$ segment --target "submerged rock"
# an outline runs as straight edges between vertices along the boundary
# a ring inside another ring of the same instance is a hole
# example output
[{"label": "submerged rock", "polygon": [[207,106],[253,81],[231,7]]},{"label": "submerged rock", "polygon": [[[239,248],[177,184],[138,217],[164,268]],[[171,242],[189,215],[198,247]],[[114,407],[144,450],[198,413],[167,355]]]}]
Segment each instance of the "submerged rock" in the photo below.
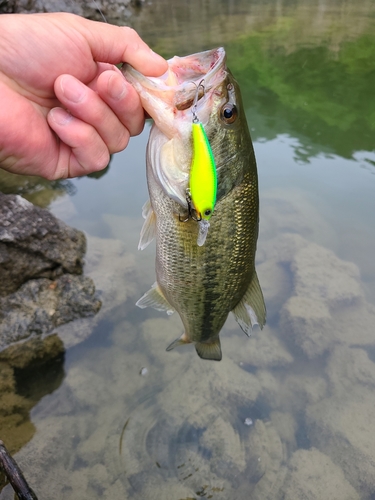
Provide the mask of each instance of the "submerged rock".
[{"label": "submerged rock", "polygon": [[336,395],[346,398],[351,394],[357,394],[359,386],[366,387],[371,390],[375,390],[375,364],[370,358],[367,351],[363,349],[344,346],[337,346],[331,354],[327,364],[326,371],[329,378],[331,391]]},{"label": "submerged rock", "polygon": [[[64,347],[57,335],[50,335],[46,338],[36,337],[25,342],[11,346],[0,353],[0,428],[1,436],[11,454],[18,452],[33,436],[36,428],[30,418],[30,411],[43,396],[50,393],[60,385],[64,375],[63,366],[63,359]],[[0,476],[0,492],[5,483],[5,479]],[[23,383],[23,390],[20,391],[21,379]]]},{"label": "submerged rock", "polygon": [[[358,267],[353,263],[344,261],[339,258],[330,250],[310,242],[309,244],[298,250],[290,261],[290,267],[293,277],[294,292],[284,305],[280,314],[280,326],[285,337],[292,338],[297,346],[311,359],[322,354],[337,343],[358,344],[372,344],[374,340],[372,331],[367,327],[358,328],[358,318],[368,326],[371,322],[371,311],[366,302],[364,293],[360,284],[360,273]],[[352,332],[348,327],[348,319],[352,322],[355,318],[355,322]],[[342,320],[345,316],[344,326]],[[354,337],[353,331],[357,332]]]},{"label": "submerged rock", "polygon": [[313,447],[309,450],[300,449],[293,454],[289,462],[289,470],[283,487],[284,495],[283,499],[294,500],[359,500],[359,495],[351,485],[345,478],[343,471],[338,466],[334,464],[330,458]]},{"label": "submerged rock", "polygon": [[295,295],[322,301],[332,310],[339,308],[354,306],[359,304],[364,297],[364,294],[360,284],[360,272],[358,267],[354,263],[341,260],[330,250],[310,242],[309,245],[297,252],[291,263],[291,270],[294,276]]},{"label": "submerged rock", "polygon": [[[43,338],[41,337],[35,337],[24,342],[12,345],[0,353],[0,364],[7,365],[12,369],[23,370],[42,366],[54,359],[63,356],[65,350],[62,342],[56,333]],[[0,376],[0,393],[3,388]]]},{"label": "submerged rock", "polygon": [[0,297],[13,293],[24,283],[29,279],[42,278],[54,279],[65,273],[82,274],[83,259],[86,249],[86,239],[82,232],[72,228],[56,218],[47,210],[37,207],[18,195],[5,195],[0,192]]},{"label": "submerged rock", "polygon": [[341,467],[347,479],[357,490],[362,492],[362,499],[371,499],[375,491],[375,436],[371,424],[375,419],[375,404],[373,394],[373,389],[358,384],[354,393],[349,394],[345,399],[340,396],[334,396],[321,401],[315,405],[308,406],[306,410],[306,422],[308,426],[311,444],[329,456],[335,464]]},{"label": "submerged rock", "polygon": [[329,309],[324,301],[302,296],[292,296],[284,306],[281,312],[281,327],[283,332],[293,338],[295,342],[310,359],[321,354],[332,345],[332,336],[326,333],[332,331],[334,324]]}]

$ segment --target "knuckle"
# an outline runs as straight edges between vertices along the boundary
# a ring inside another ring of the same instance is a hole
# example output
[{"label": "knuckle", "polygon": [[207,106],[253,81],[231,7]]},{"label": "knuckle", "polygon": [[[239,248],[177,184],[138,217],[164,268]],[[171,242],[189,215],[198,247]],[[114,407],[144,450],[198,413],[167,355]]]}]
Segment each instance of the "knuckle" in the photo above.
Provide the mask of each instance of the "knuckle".
[{"label": "knuckle", "polygon": [[110,155],[108,151],[108,150],[100,152],[98,155],[94,160],[92,164],[92,170],[95,171],[99,171],[107,167],[109,163],[110,159]]},{"label": "knuckle", "polygon": [[142,132],[144,128],[144,119],[143,121],[139,123],[137,127],[136,126],[132,135],[135,136],[140,135]]},{"label": "knuckle", "polygon": [[87,166],[88,170],[93,171],[97,171],[106,167],[109,162],[109,152],[107,147],[95,130],[89,127],[81,131],[79,142],[79,153],[76,149],[76,153],[80,158],[80,163]]},{"label": "knuckle", "polygon": [[109,152],[114,153],[124,150],[127,146],[129,142],[130,135],[128,130],[122,127],[121,133],[118,133],[117,136],[112,138],[111,143],[109,147]]},{"label": "knuckle", "polygon": [[139,37],[139,36],[136,30],[128,26],[123,26],[125,27],[122,27],[125,32],[126,30],[127,35],[132,38],[138,39]]}]

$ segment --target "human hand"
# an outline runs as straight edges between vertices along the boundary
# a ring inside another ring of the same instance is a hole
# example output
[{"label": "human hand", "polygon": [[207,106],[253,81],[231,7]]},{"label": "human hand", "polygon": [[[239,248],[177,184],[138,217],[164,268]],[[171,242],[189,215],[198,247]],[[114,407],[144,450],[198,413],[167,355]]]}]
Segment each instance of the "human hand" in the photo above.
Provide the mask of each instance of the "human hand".
[{"label": "human hand", "polygon": [[14,173],[41,176],[51,180],[85,175],[105,168],[112,153],[120,151],[127,146],[130,137],[140,133],[144,125],[144,112],[137,93],[114,65],[125,61],[147,76],[159,76],[167,70],[167,62],[151,50],[132,29],[87,20],[71,14],[53,13],[47,14],[4,14],[0,16],[0,167]]}]

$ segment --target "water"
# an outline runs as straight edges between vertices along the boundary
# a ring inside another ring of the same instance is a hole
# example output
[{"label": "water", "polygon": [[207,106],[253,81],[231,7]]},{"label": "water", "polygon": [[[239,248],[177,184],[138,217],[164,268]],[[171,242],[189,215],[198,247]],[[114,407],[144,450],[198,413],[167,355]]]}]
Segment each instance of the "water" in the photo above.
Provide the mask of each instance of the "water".
[{"label": "water", "polygon": [[[231,317],[222,332],[223,360],[219,363],[200,361],[192,345],[167,353],[164,348],[182,332],[179,318],[137,308],[133,304],[154,282],[154,246],[138,253],[137,244],[142,223],[141,208],[147,197],[144,162],[149,124],[142,135],[132,140],[126,151],[114,156],[108,170],[99,178],[76,179],[52,192],[47,186],[33,194],[33,201],[50,206],[53,212],[71,225],[85,231],[89,242],[86,272],[93,278],[104,303],[98,317],[61,328],[60,334],[67,347],[66,354],[44,373],[19,375],[18,393],[28,401],[30,412],[13,419],[5,434],[19,436],[17,458],[39,498],[70,499],[100,498],[185,500],[202,498],[271,500],[330,499],[372,499],[375,494],[374,390],[375,382],[375,268],[373,258],[375,243],[375,154],[373,141],[375,125],[375,4],[370,1],[286,1],[264,2],[196,0],[184,3],[161,0],[142,7],[131,23],[153,47],[167,57],[225,45],[229,66],[240,82],[257,158],[261,201],[257,267],[268,310],[267,326],[247,340]],[[8,486],[0,494],[0,500],[13,498]]]}]

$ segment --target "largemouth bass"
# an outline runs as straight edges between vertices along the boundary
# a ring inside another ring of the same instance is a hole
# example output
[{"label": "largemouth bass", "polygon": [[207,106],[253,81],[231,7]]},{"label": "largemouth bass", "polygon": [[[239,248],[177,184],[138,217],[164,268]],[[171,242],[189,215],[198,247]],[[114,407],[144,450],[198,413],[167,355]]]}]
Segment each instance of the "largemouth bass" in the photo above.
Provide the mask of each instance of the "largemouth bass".
[{"label": "largemouth bass", "polygon": [[[258,233],[259,200],[256,162],[238,85],[226,65],[224,48],[220,48],[188,56],[170,58],[168,71],[160,78],[146,77],[127,65],[122,69],[126,78],[138,92],[144,108],[154,121],[147,148],[147,178],[150,200],[142,209],[145,220],[138,248],[143,249],[156,237],[156,284],[136,303],[140,308],[151,306],[158,310],[177,311],[184,325],[185,332],[166,349],[170,350],[179,345],[193,342],[199,356],[204,359],[220,360],[222,356],[219,334],[231,310],[243,331],[249,336],[254,324],[263,327],[266,317],[265,305],[255,268],[255,257]],[[212,151],[217,177],[216,204],[209,222],[201,220],[190,196],[189,179],[193,156],[192,123],[197,116],[202,125]]]}]

